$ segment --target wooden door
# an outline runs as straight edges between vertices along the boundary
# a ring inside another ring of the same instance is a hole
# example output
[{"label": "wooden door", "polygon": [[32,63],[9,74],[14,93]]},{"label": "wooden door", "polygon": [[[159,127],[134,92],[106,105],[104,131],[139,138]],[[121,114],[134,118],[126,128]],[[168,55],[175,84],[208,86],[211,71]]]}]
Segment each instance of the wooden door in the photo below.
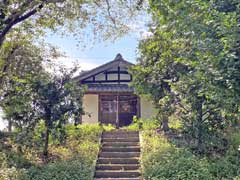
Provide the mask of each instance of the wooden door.
[{"label": "wooden door", "polygon": [[119,126],[124,126],[128,125],[132,123],[133,116],[138,115],[138,97],[135,95],[100,95],[99,98],[99,119],[101,123],[107,124],[111,124],[117,126],[117,116],[119,120]]},{"label": "wooden door", "polygon": [[122,95],[120,96],[119,97],[119,126],[124,126],[128,125],[132,123],[133,116],[137,116],[138,111],[137,110],[138,103],[138,99],[136,95]]},{"label": "wooden door", "polygon": [[116,124],[117,110],[117,96],[115,95],[100,95],[99,98],[100,104],[99,102],[100,106],[99,110],[100,110],[99,114],[100,122],[106,124],[111,124],[115,125]]}]

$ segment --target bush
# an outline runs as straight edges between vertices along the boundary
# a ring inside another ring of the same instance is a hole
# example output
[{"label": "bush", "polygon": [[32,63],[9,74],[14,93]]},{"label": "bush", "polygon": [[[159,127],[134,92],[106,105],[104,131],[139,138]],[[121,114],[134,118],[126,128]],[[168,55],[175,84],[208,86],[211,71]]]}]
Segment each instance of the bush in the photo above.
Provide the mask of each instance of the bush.
[{"label": "bush", "polygon": [[85,159],[70,159],[72,160],[57,162],[48,164],[48,165],[40,167],[33,167],[27,170],[25,174],[21,176],[20,180],[30,180],[34,179],[39,180],[90,180],[91,178],[92,167],[92,163]]},{"label": "bush", "polygon": [[124,127],[124,129],[140,130],[147,130],[156,129],[158,128],[160,124],[159,124],[158,120],[154,119],[146,119],[138,118],[135,116],[134,115],[133,120],[132,124],[131,124],[128,126]]},{"label": "bush", "polygon": [[[190,179],[197,180],[206,180],[204,179],[211,180],[231,180],[229,179],[239,180],[240,170],[240,151],[235,148],[230,148],[225,155],[213,157],[195,156],[191,151],[186,148],[179,148],[170,143],[166,137],[161,134],[157,134],[155,130],[143,130],[142,135],[143,148],[142,149],[142,158],[143,170],[145,179],[158,180],[186,180],[184,179],[192,180]],[[234,137],[231,146],[238,143],[238,136],[235,132],[232,137]]]},{"label": "bush", "polygon": [[23,170],[15,169],[17,168],[13,167],[11,168],[1,168],[0,171],[0,180],[17,180],[21,179],[21,178],[25,171]]},{"label": "bush", "polygon": [[[90,179],[93,171],[93,163],[97,155],[99,147],[98,140],[99,142],[99,136],[103,129],[109,130],[113,128],[110,126],[101,126],[97,124],[88,124],[80,125],[76,126],[69,124],[64,127],[65,129],[66,140],[64,144],[59,143],[55,140],[56,136],[50,136],[49,153],[49,163],[44,166],[39,165],[41,159],[37,157],[41,154],[40,148],[42,132],[44,127],[40,124],[36,127],[33,133],[32,141],[31,145],[24,149],[23,154],[17,152],[18,144],[15,143],[18,141],[7,141],[6,143],[13,147],[10,152],[4,145],[3,149],[3,153],[0,148],[0,180],[20,180],[18,179],[25,180],[35,179],[38,180],[61,180],[68,179],[66,180],[77,179],[86,180]],[[29,157],[34,157],[32,156],[36,156],[36,158],[31,158],[31,161],[28,161]],[[38,143],[39,147],[35,147]],[[23,167],[26,170],[22,170]]]},{"label": "bush", "polygon": [[177,148],[170,144],[164,136],[156,134],[154,131],[145,131],[142,136],[144,145],[143,143],[142,159],[144,174],[145,179],[160,180],[181,180],[189,179],[187,180],[213,179],[213,178],[208,169],[208,163],[205,159],[201,159],[195,156],[190,152],[188,150],[182,149]]}]

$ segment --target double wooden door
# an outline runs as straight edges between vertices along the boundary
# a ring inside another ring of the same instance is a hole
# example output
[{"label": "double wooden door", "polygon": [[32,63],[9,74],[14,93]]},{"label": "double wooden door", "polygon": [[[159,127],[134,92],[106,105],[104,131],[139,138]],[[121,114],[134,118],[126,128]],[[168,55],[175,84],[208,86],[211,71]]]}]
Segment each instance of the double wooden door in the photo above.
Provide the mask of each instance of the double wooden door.
[{"label": "double wooden door", "polygon": [[116,126],[125,126],[131,124],[133,116],[138,115],[139,109],[138,97],[135,95],[130,94],[132,95],[99,95],[99,119],[101,123],[108,124],[112,124]]}]

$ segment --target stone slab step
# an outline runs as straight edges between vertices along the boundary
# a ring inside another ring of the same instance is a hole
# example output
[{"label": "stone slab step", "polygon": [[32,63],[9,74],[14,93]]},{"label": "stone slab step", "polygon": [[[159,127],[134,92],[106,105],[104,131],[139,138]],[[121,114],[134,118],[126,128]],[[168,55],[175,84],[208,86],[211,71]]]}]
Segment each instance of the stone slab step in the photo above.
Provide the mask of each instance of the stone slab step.
[{"label": "stone slab step", "polygon": [[105,135],[101,137],[104,138],[139,138],[139,135],[120,135],[122,136],[118,135]]},{"label": "stone slab step", "polygon": [[110,136],[119,137],[123,136],[126,137],[126,136],[130,137],[135,136],[139,136],[139,132],[135,131],[104,131],[102,135],[103,137]]},{"label": "stone slab step", "polygon": [[135,146],[139,146],[139,142],[102,142],[102,146],[105,147],[122,147]]},{"label": "stone slab step", "polygon": [[97,164],[96,169],[97,170],[137,170],[141,167],[140,166],[139,164],[108,164],[110,165],[102,164]]},{"label": "stone slab step", "polygon": [[142,180],[142,178],[141,177],[138,177],[134,178],[94,178],[94,180]]},{"label": "stone slab step", "polygon": [[140,153],[138,152],[100,152],[99,155],[99,157],[108,158],[127,158],[140,157]]},{"label": "stone slab step", "polygon": [[102,142],[139,142],[139,137],[133,137],[119,138],[120,137],[113,138],[109,138],[103,137],[102,140]]},{"label": "stone slab step", "polygon": [[114,129],[109,131],[106,131],[102,132],[107,134],[112,133],[130,133],[128,134],[136,133],[140,133],[138,131],[134,130],[128,130],[124,129],[126,130],[122,129],[117,129],[119,130]]},{"label": "stone slab step", "polygon": [[138,146],[130,146],[126,147],[102,147],[102,152],[140,152],[140,147]]},{"label": "stone slab step", "polygon": [[139,164],[139,158],[98,158],[97,163],[98,164]]},{"label": "stone slab step", "polygon": [[139,177],[141,175],[140,171],[106,171],[96,170],[95,173],[95,177],[98,178],[124,178]]}]

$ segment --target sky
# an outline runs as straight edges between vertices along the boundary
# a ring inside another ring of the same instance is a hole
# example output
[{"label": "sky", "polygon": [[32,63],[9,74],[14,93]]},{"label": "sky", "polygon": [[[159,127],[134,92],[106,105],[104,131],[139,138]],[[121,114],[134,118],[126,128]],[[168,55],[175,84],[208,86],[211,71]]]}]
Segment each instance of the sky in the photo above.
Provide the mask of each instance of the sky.
[{"label": "sky", "polygon": [[66,37],[61,37],[60,35],[54,34],[49,33],[46,38],[46,42],[50,43],[57,46],[61,52],[64,52],[66,57],[62,57],[57,60],[68,67],[70,67],[76,60],[80,65],[81,70],[89,70],[94,68],[109,61],[113,60],[118,53],[122,54],[123,58],[128,61],[135,63],[137,54],[137,47],[139,36],[139,34],[135,33],[130,33],[118,39],[113,42],[111,41],[107,41],[88,45],[84,48],[80,46],[79,48],[77,45],[77,41],[72,36]]}]

